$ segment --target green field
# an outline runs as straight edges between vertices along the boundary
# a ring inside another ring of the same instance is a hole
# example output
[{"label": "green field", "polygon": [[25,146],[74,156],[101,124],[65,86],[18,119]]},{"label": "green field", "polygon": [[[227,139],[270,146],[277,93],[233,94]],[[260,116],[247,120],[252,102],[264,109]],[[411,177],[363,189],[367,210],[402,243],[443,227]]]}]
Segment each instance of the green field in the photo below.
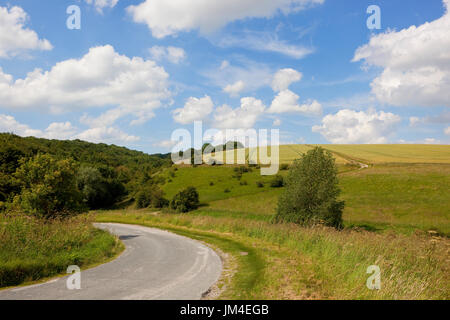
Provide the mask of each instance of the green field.
[{"label": "green field", "polygon": [[[450,146],[417,146],[417,152],[410,146],[404,146],[381,148],[377,146],[352,146],[350,154],[341,154],[348,146],[336,146],[333,150],[337,150],[343,157],[376,164],[364,169],[354,168],[349,171],[346,165],[340,165],[340,185],[342,189],[342,198],[347,203],[344,214],[344,220],[347,226],[357,226],[372,230],[394,229],[411,233],[416,229],[425,230],[436,230],[443,234],[450,235],[450,165],[443,160],[440,164],[432,162],[442,159],[449,160],[445,157],[449,151]],[[240,180],[233,178],[234,168],[230,166],[199,166],[195,168],[189,167],[180,167],[176,172],[172,167],[173,177],[169,177],[168,170],[162,174],[168,178],[163,188],[169,199],[188,184],[198,188],[201,202],[205,205],[204,210],[219,211],[227,211],[254,216],[271,216],[276,212],[277,200],[280,190],[269,187],[270,177],[260,175],[257,169],[243,175]],[[391,150],[394,163],[377,164],[379,157],[374,150]],[[401,163],[400,159],[430,149],[429,158],[422,155],[410,163]],[[259,189],[256,185],[257,181],[265,182],[264,187]],[[280,150],[292,150],[292,146],[283,146]],[[292,155],[289,151],[287,155],[280,153],[286,159]],[[279,171],[283,176],[288,171]],[[374,154],[370,158],[368,150]],[[365,155],[364,161],[359,157]],[[302,145],[298,150],[304,150]]]}]

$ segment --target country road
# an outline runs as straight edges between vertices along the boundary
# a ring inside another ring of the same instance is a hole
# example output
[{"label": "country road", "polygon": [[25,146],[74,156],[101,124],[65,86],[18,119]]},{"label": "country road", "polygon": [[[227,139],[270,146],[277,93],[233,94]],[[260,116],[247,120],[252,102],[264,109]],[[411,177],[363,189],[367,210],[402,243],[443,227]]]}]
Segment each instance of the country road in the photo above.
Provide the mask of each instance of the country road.
[{"label": "country road", "polygon": [[0,291],[0,300],[13,299],[45,299],[58,300],[62,299],[75,300],[93,299],[98,300],[121,299],[165,299],[169,300],[190,299],[200,299],[205,292],[217,281],[221,274],[222,264],[219,256],[211,249],[197,241],[160,230],[140,226],[108,223],[104,223],[95,225],[120,237],[126,247],[125,251],[115,260],[97,267],[81,272],[81,289],[69,290],[66,285],[67,276],[54,279],[45,283]]}]

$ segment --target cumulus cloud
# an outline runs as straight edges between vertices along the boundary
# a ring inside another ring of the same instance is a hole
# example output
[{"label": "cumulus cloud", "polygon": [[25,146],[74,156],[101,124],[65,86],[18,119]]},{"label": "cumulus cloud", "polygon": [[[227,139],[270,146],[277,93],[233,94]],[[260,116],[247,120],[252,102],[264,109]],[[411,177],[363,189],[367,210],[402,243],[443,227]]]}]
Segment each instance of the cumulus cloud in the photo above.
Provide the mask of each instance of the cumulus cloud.
[{"label": "cumulus cloud", "polygon": [[311,115],[320,116],[322,113],[322,105],[315,100],[301,105],[298,102],[299,96],[289,90],[284,90],[279,92],[272,102],[271,107],[266,111],[269,113],[279,114],[284,113],[299,113],[307,115]]},{"label": "cumulus cloud", "polygon": [[417,27],[413,26],[399,31],[391,31],[373,36],[367,44],[357,49],[352,61],[364,61],[366,65],[380,67],[384,70],[372,83],[372,91],[380,102],[398,106],[450,106],[450,38],[449,34],[450,26],[450,15],[449,10],[450,0],[444,0],[446,11],[442,17],[434,21],[425,23]]},{"label": "cumulus cloud", "polygon": [[22,124],[20,123],[12,116],[1,114],[0,115],[0,132],[7,132],[16,134],[22,136],[42,136],[42,131],[40,130],[31,129],[28,125]]},{"label": "cumulus cloud", "polygon": [[106,143],[124,145],[133,142],[138,141],[140,138],[136,136],[129,135],[117,128],[104,126],[92,128],[82,131],[80,131],[69,122],[55,122],[50,124],[45,130],[33,129],[27,125],[19,122],[12,116],[0,114],[0,132],[10,132],[20,136],[26,137],[31,136],[50,139],[67,140],[78,139],[96,143]]},{"label": "cumulus cloud", "polygon": [[45,138],[54,139],[64,140],[65,139],[71,139],[76,134],[77,130],[71,123],[67,121],[68,122],[59,122],[51,123],[45,131],[44,136]]},{"label": "cumulus cloud", "polygon": [[241,79],[233,84],[230,84],[226,86],[223,90],[223,91],[227,93],[232,97],[237,97],[240,93],[242,91],[245,89],[245,84]]},{"label": "cumulus cloud", "polygon": [[222,0],[218,1],[202,0],[177,0],[173,1],[161,0],[146,0],[138,5],[128,7],[127,10],[135,22],[146,24],[151,31],[154,37],[161,38],[181,32],[185,31],[198,30],[204,34],[212,32],[226,25],[227,23],[248,18],[270,18],[279,13],[287,14],[301,10],[311,5],[318,4],[322,4],[325,0]]},{"label": "cumulus cloud", "polygon": [[183,48],[168,46],[170,47],[154,46],[149,49],[150,54],[152,58],[158,61],[165,59],[172,63],[177,64],[181,62],[186,58],[186,54]]},{"label": "cumulus cloud", "polygon": [[117,53],[111,45],[106,46],[91,48],[87,54],[79,59],[72,59],[59,62],[48,71],[37,69],[31,72],[23,79],[13,80],[12,76],[4,73],[0,67],[0,107],[16,109],[36,109],[59,113],[93,107],[117,106],[116,114],[122,116],[131,114],[136,117],[135,123],[142,123],[153,117],[153,110],[161,106],[163,101],[171,96],[168,86],[168,75],[162,67],[157,66],[155,62],[137,57],[131,58]]},{"label": "cumulus cloud", "polygon": [[216,108],[214,116],[215,127],[221,129],[245,129],[252,128],[261,115],[265,112],[265,107],[262,101],[252,97],[245,97],[240,100],[241,104],[240,107],[233,109],[230,106],[226,105]]},{"label": "cumulus cloud", "polygon": [[382,111],[378,113],[374,110],[370,110],[366,112],[344,109],[335,114],[329,114],[322,119],[322,125],[318,126],[313,126],[312,131],[319,133],[330,142],[336,144],[382,144],[388,142],[388,136],[392,134],[401,120],[399,116],[391,113],[387,113]]},{"label": "cumulus cloud", "polygon": [[20,7],[15,6],[10,8],[0,6],[0,58],[10,58],[24,53],[30,50],[51,50],[53,47],[49,41],[45,39],[40,39],[36,32],[24,26],[29,18],[26,12]]},{"label": "cumulus cloud", "polygon": [[173,119],[177,122],[181,124],[188,124],[197,121],[205,119],[213,110],[214,104],[209,96],[204,96],[206,97],[200,98],[190,97],[186,102],[183,108],[178,108],[173,111]]},{"label": "cumulus cloud", "polygon": [[140,138],[136,136],[129,135],[118,128],[110,127],[103,126],[103,127],[90,128],[78,134],[74,138],[91,142],[96,143],[119,144],[125,144],[138,141]]},{"label": "cumulus cloud", "polygon": [[175,146],[178,142],[179,141],[167,140],[163,140],[153,144],[153,146],[160,147],[165,149],[169,149]]},{"label": "cumulus cloud", "polygon": [[281,126],[282,122],[280,119],[275,119],[273,123],[273,126]]},{"label": "cumulus cloud", "polygon": [[285,68],[287,69],[281,69],[277,71],[273,78],[272,83],[272,89],[277,92],[285,90],[287,90],[292,83],[300,81],[302,77],[301,73],[295,70],[290,68]]},{"label": "cumulus cloud", "polygon": [[104,8],[111,8],[115,7],[118,2],[118,0],[85,0],[86,2],[86,3],[94,5],[94,6],[98,12],[102,13]]}]

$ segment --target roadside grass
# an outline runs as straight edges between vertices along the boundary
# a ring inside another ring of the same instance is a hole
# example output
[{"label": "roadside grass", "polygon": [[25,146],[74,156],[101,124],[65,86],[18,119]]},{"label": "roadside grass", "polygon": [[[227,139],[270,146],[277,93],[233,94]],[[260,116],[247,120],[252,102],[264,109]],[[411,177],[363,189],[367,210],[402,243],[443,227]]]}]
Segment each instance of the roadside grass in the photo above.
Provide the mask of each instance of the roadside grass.
[{"label": "roadside grass", "polygon": [[44,221],[20,215],[10,216],[0,215],[0,287],[12,286],[39,280],[66,272],[68,265],[77,265],[83,269],[105,262],[119,254],[123,249],[123,245],[115,237],[104,231],[92,227],[93,218],[85,215],[62,221]]},{"label": "roadside grass", "polygon": [[[319,298],[336,299],[450,299],[450,288],[448,258],[449,239],[430,236],[424,233],[407,236],[390,232],[381,234],[360,230],[351,230],[337,231],[327,228],[304,228],[290,224],[273,224],[269,222],[242,218],[209,215],[201,211],[188,214],[149,214],[144,211],[130,214],[125,211],[103,211],[97,213],[96,218],[98,222],[115,222],[139,224],[168,230],[213,244],[238,259],[238,269],[230,285],[220,298],[253,299],[315,299]],[[382,273],[382,290],[370,290],[365,286],[368,275],[365,270],[371,265],[379,265]]]}]

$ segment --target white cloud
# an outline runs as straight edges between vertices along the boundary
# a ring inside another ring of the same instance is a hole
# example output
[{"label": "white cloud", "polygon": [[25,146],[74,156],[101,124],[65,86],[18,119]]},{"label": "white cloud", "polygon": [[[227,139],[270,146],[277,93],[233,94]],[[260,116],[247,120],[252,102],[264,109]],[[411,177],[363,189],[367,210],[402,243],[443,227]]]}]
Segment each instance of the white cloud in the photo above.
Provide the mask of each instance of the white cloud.
[{"label": "white cloud", "polygon": [[270,85],[273,76],[273,72],[266,64],[260,63],[245,59],[242,59],[239,66],[230,64],[230,62],[226,60],[221,63],[220,67],[206,70],[200,73],[209,80],[207,84],[213,84],[219,87],[224,88],[230,84],[235,84],[241,80],[245,85],[241,92],[246,91],[244,92],[254,91],[262,87]]},{"label": "white cloud", "polygon": [[216,108],[214,116],[215,127],[221,129],[245,129],[252,128],[261,115],[265,112],[265,107],[262,101],[252,97],[241,98],[241,106],[233,110],[230,106],[226,105]]},{"label": "white cloud", "polygon": [[100,127],[91,128],[81,132],[69,122],[59,122],[51,123],[44,131],[30,128],[28,125],[20,123],[12,116],[0,114],[0,132],[11,132],[23,137],[32,136],[40,138],[67,140],[78,139],[96,143],[108,143],[122,145],[137,141],[141,138],[135,136],[129,135],[117,128],[104,126]]},{"label": "white cloud", "polygon": [[42,136],[42,131],[40,130],[31,129],[28,125],[22,124],[17,121],[14,117],[8,115],[0,114],[0,132],[6,132],[13,133],[20,136]]},{"label": "white cloud", "polygon": [[6,7],[0,7],[0,58],[10,58],[24,53],[30,50],[51,50],[53,47],[49,41],[45,39],[40,39],[35,31],[24,27],[28,19],[27,13],[20,7],[15,6],[9,9]]},{"label": "white cloud", "polygon": [[302,77],[302,74],[294,69],[287,68],[285,69],[281,69],[277,71],[273,78],[272,83],[272,89],[277,92],[285,90],[289,88],[289,87],[292,83],[300,81]]},{"label": "white cloud", "polygon": [[108,8],[107,7],[111,8],[115,7],[118,2],[118,0],[84,0],[89,4],[93,4],[98,12],[102,13],[104,8]]},{"label": "white cloud", "polygon": [[44,137],[46,138],[53,139],[57,139],[61,140],[70,139],[76,134],[77,130],[70,122],[54,122],[56,123],[51,123],[45,131]]},{"label": "white cloud", "polygon": [[167,47],[158,46],[154,46],[149,49],[149,50],[151,57],[156,60],[159,61],[166,59],[172,63],[177,64],[184,60],[186,58],[186,54],[183,48],[175,47],[170,46],[166,48]]},{"label": "white cloud", "polygon": [[344,109],[335,114],[329,114],[322,119],[322,125],[313,127],[312,131],[322,134],[323,137],[332,143],[337,144],[381,144],[389,142],[387,137],[395,131],[396,127],[401,120],[400,116],[390,113],[386,113],[382,111],[378,113],[374,110],[370,110],[366,112],[360,110],[359,112],[347,109]]},{"label": "white cloud", "polygon": [[96,143],[119,144],[124,144],[138,141],[140,138],[136,136],[129,135],[117,128],[103,126],[105,127],[101,127],[91,128],[86,130],[75,136],[74,138],[91,142]]},{"label": "white cloud", "polygon": [[450,38],[449,34],[450,26],[449,0],[444,0],[447,11],[442,17],[429,23],[425,23],[417,27],[413,26],[399,31],[391,31],[373,36],[367,44],[357,49],[353,61],[364,61],[366,65],[381,67],[384,71],[371,83],[372,91],[380,102],[398,106],[450,106]]},{"label": "white cloud", "polygon": [[25,79],[13,80],[12,76],[4,73],[0,67],[0,107],[15,109],[36,109],[53,112],[62,112],[94,107],[117,106],[116,112],[122,116],[131,114],[138,118],[134,122],[144,122],[153,117],[153,110],[161,106],[163,100],[168,99],[171,94],[168,88],[168,75],[162,67],[157,66],[155,62],[137,57],[131,58],[117,53],[112,46],[106,46],[91,48],[87,54],[79,59],[72,59],[59,62],[48,71],[37,69],[29,73]]},{"label": "white cloud", "polygon": [[200,98],[190,97],[186,102],[183,108],[178,108],[173,111],[173,117],[176,122],[183,124],[187,124],[191,123],[195,121],[202,120],[213,111],[214,104],[209,96],[204,96],[206,97]]},{"label": "white cloud", "polygon": [[316,4],[322,4],[325,0],[219,0],[215,1],[207,0],[146,0],[138,5],[128,7],[127,10],[135,22],[140,23],[145,23],[151,31],[154,37],[159,38],[176,34],[183,31],[200,30],[201,34],[210,33],[224,26],[230,22],[247,18],[270,18],[280,12],[287,14],[301,10],[308,6]]},{"label": "white cloud", "polygon": [[234,47],[239,47],[259,51],[273,52],[285,55],[295,59],[300,59],[314,52],[314,49],[302,46],[290,44],[283,40],[279,40],[277,35],[273,33],[249,31],[245,31],[236,35],[228,35],[222,38],[218,41],[211,41],[223,48]]},{"label": "white cloud", "polygon": [[446,135],[450,135],[450,126],[448,127],[445,129],[444,128],[444,132]]},{"label": "white cloud", "polygon": [[270,113],[280,114],[281,113],[299,113],[307,115],[311,115],[320,116],[322,113],[322,109],[321,104],[314,100],[308,103],[303,104],[299,106],[298,99],[299,101],[299,96],[289,90],[284,90],[279,92],[272,102],[270,107],[267,112]]},{"label": "white cloud", "polygon": [[153,146],[160,147],[166,149],[170,149],[175,146],[178,142],[179,141],[167,140],[163,140],[158,142],[154,144],[153,145]]},{"label": "white cloud", "polygon": [[232,97],[236,97],[240,95],[238,94],[245,89],[245,84],[241,79],[233,84],[229,84],[222,90],[227,93]]},{"label": "white cloud", "polygon": [[275,119],[273,123],[273,126],[278,126],[276,127],[281,126],[282,122],[280,119]]}]

